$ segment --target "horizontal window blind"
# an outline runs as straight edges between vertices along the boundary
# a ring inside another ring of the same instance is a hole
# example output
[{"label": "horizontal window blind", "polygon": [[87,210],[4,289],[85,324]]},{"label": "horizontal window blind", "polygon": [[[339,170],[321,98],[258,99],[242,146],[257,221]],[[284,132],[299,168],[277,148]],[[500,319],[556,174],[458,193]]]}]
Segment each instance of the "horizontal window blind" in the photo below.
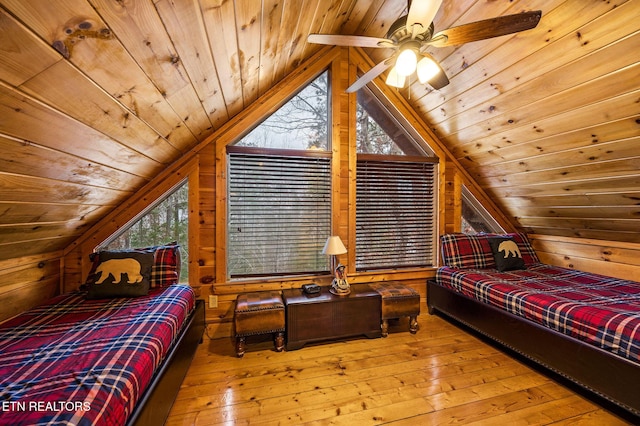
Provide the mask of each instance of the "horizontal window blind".
[{"label": "horizontal window blind", "polygon": [[257,154],[249,152],[230,152],[228,166],[228,268],[230,277],[282,275],[328,271],[328,259],[321,252],[327,238],[330,234],[331,214],[331,182],[330,159],[328,155],[305,155],[299,151],[288,153],[280,151],[276,154]]},{"label": "horizontal window blind", "polygon": [[372,156],[367,156],[362,160],[360,155],[357,162],[356,205],[356,270],[366,270],[432,266],[434,262],[434,244],[435,206],[434,199],[435,183],[434,179],[435,163],[431,161],[407,161],[398,156],[399,161],[383,160],[374,160]]}]

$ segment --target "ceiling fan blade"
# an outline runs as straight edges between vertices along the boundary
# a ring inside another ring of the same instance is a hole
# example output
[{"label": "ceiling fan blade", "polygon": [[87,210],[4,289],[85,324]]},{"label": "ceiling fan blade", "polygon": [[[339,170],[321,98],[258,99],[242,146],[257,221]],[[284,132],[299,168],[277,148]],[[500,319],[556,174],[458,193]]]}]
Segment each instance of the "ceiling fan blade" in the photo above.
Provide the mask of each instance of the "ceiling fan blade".
[{"label": "ceiling fan blade", "polygon": [[376,65],[363,75],[350,86],[346,91],[348,93],[352,93],[358,90],[364,86],[390,67],[393,63],[394,56],[393,56],[381,62]]},{"label": "ceiling fan blade", "polygon": [[462,44],[466,43],[500,36],[530,29],[536,27],[543,13],[539,10],[488,19],[458,26],[441,31],[434,35],[428,44],[438,47],[443,47]]},{"label": "ceiling fan blade", "polygon": [[350,35],[317,34],[316,34],[310,34],[307,39],[309,43],[341,46],[352,46],[376,48],[387,48],[396,46],[395,42],[389,39],[364,36]]},{"label": "ceiling fan blade", "polygon": [[[442,0],[412,0],[407,17],[406,25],[408,33],[416,34],[420,34],[428,29],[434,18],[442,3]],[[416,24],[420,26],[420,28],[413,28]]]}]

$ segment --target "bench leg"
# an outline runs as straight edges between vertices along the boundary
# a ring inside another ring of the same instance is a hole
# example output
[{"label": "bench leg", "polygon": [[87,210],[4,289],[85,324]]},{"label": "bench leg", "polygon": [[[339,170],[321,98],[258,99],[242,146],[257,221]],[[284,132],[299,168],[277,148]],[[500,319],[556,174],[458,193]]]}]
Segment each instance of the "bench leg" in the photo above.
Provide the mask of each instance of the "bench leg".
[{"label": "bench leg", "polygon": [[275,333],[275,340],[274,338],[275,349],[277,352],[281,352],[284,348],[284,333],[282,332],[279,332]]},{"label": "bench leg", "polygon": [[411,317],[410,315],[410,325],[409,330],[411,334],[416,334],[419,328],[418,322],[417,321],[417,317],[416,315],[412,315]]},{"label": "bench leg", "polygon": [[381,331],[382,337],[387,337],[388,335],[388,329],[389,325],[388,323],[388,319],[384,319],[382,320]]},{"label": "bench leg", "polygon": [[242,336],[237,336],[236,339],[236,346],[235,344],[236,353],[237,357],[242,358],[245,353],[246,349],[246,338]]}]

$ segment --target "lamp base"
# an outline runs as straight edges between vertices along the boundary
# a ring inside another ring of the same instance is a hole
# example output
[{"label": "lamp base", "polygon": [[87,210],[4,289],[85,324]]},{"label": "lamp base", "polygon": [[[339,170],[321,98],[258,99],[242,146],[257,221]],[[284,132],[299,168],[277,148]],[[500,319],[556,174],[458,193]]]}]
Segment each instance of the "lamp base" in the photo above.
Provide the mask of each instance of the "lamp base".
[{"label": "lamp base", "polygon": [[350,287],[346,279],[339,280],[340,279],[334,279],[331,286],[329,290],[332,294],[340,296],[345,296],[350,294]]}]

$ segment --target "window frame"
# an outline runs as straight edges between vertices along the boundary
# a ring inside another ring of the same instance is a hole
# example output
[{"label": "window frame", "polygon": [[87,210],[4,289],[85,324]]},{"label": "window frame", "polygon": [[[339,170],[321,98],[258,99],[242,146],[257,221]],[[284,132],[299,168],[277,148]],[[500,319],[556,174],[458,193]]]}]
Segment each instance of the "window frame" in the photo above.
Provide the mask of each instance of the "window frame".
[{"label": "window frame", "polygon": [[[354,266],[353,271],[360,273],[374,273],[389,270],[403,270],[433,268],[437,263],[438,256],[437,252],[439,221],[438,215],[440,190],[439,183],[441,178],[438,165],[440,161],[432,147],[427,142],[408,119],[402,115],[382,89],[376,85],[374,81],[361,89],[366,95],[357,94],[356,107],[365,109],[365,105],[358,106],[360,99],[378,103],[375,109],[376,115],[385,114],[389,124],[395,124],[404,135],[402,143],[394,142],[405,154],[392,156],[383,154],[357,152],[355,147],[353,151],[355,156],[354,164],[355,176],[354,192],[355,190],[353,221],[355,229],[353,238]],[[391,265],[379,265],[375,267],[368,266],[364,267],[359,263],[358,230],[358,208],[357,204],[358,194],[357,186],[359,181],[358,170],[358,161],[365,158],[369,158],[391,162],[396,161],[401,162],[413,161],[429,163],[433,163],[432,176],[432,183],[430,190],[431,213],[428,233],[432,236],[427,243],[429,258],[423,264]],[[392,134],[370,114],[368,115],[392,138]],[[357,148],[358,129],[354,128],[353,133]],[[411,148],[406,146],[412,144]]]}]

